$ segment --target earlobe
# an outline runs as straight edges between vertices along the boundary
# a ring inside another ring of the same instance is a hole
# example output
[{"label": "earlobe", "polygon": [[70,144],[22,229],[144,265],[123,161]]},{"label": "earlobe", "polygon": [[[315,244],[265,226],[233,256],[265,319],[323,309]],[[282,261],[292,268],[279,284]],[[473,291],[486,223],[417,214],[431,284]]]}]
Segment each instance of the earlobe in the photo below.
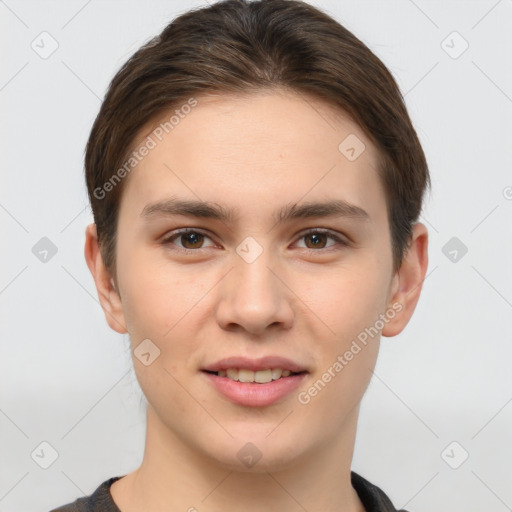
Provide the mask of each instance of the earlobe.
[{"label": "earlobe", "polygon": [[397,312],[395,316],[390,320],[386,324],[382,331],[382,335],[388,337],[396,336],[403,330],[409,321],[413,314],[420,296],[428,265],[428,232],[426,226],[420,223],[416,223],[413,227],[411,241],[400,268],[393,278],[392,296],[389,302],[389,307],[393,307]]},{"label": "earlobe", "polygon": [[107,322],[112,329],[119,333],[123,334],[127,332],[123,309],[120,296],[114,285],[114,281],[104,264],[99,245],[97,235],[96,226],[94,223],[87,226],[85,233],[85,238],[84,255],[89,269],[94,279],[100,303],[105,315]]}]

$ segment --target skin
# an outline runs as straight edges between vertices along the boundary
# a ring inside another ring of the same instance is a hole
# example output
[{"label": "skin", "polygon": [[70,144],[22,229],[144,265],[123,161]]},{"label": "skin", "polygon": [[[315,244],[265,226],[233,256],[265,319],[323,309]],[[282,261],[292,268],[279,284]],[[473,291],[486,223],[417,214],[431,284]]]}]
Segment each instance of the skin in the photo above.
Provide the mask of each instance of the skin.
[{"label": "skin", "polygon": [[[298,392],[309,389],[363,331],[395,303],[403,308],[386,323],[380,334],[393,337],[404,329],[415,310],[428,264],[426,226],[416,223],[408,252],[399,271],[393,274],[390,232],[383,189],[378,175],[376,149],[357,124],[322,101],[287,91],[259,93],[198,97],[198,104],[127,176],[119,213],[116,277],[109,274],[100,256],[94,223],[86,228],[85,255],[109,326],[119,333],[129,333],[133,350],[147,337],[160,349],[160,356],[147,367],[133,356],[134,370],[148,403],[145,453],[140,467],[111,486],[112,497],[122,512],[171,510],[236,511],[242,502],[245,511],[327,511],[360,512],[365,511],[349,480],[360,402],[372,375],[379,349],[380,332],[305,406],[297,401]],[[269,407],[244,407],[230,402],[211,386],[200,369],[226,356],[241,355],[254,358],[272,353],[301,363],[310,372],[300,389]],[[139,216],[145,205],[172,196],[207,201],[238,209],[234,222],[163,215],[150,221]],[[271,214],[283,204],[341,198],[363,208],[370,216],[369,222],[346,217],[295,220],[276,226]],[[365,143],[366,150],[352,163],[337,148],[350,133]],[[254,238],[264,250],[253,263],[247,263],[235,250],[248,235]],[[236,454],[247,442],[255,444],[263,456],[251,469],[243,466]],[[348,247],[320,234],[319,244],[301,232],[309,228],[325,228],[350,240]],[[173,242],[163,243],[164,236],[183,227],[198,228],[205,236],[196,240],[178,236]],[[148,125],[139,132],[139,142],[153,129]],[[179,251],[184,247],[197,251],[189,254]]]}]

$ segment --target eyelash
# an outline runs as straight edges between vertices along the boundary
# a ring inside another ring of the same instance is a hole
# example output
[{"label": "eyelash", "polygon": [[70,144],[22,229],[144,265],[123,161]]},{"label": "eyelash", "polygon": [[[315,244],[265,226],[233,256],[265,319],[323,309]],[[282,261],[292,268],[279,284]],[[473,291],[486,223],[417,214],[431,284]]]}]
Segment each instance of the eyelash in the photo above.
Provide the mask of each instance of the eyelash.
[{"label": "eyelash", "polygon": [[[335,241],[343,247],[347,247],[350,245],[346,240],[329,230],[321,228],[312,228],[300,235],[299,240],[309,235],[316,234],[324,234]],[[194,233],[200,234],[208,238],[211,238],[200,230],[193,228],[184,228],[173,232],[162,240],[162,244],[167,245],[171,245],[174,240],[185,234]],[[330,250],[335,246],[329,246],[331,247],[317,249],[305,248],[301,248],[311,253],[316,253]],[[189,249],[176,246],[176,250],[186,253],[196,253],[204,248],[194,249]]]}]

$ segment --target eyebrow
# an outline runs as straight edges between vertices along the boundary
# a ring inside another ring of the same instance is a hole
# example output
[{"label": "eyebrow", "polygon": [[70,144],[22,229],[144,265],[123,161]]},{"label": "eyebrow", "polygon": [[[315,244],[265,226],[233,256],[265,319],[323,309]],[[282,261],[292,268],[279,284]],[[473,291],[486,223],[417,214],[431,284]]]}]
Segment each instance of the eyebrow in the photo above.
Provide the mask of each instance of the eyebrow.
[{"label": "eyebrow", "polygon": [[[182,215],[193,217],[214,219],[225,222],[234,222],[238,209],[228,209],[216,203],[196,200],[185,200],[172,197],[156,202],[147,204],[143,209],[140,216],[148,220],[160,216]],[[362,208],[341,199],[319,202],[291,203],[283,206],[273,214],[273,219],[278,225],[298,218],[321,218],[338,216],[351,218],[364,221],[371,221],[369,214]]]}]

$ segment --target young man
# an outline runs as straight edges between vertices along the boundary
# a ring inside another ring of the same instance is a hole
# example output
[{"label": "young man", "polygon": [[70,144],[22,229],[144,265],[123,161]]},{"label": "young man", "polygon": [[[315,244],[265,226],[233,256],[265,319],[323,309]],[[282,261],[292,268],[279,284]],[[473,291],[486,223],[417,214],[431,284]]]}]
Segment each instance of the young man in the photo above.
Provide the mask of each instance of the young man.
[{"label": "young man", "polygon": [[417,221],[429,178],[426,160],[394,79],[372,51],[330,17],[306,3],[290,0],[230,0],[183,14],[125,64],[113,80],[90,135],[86,155],[86,179],[95,221],[86,230],[85,254],[109,327],[120,333],[129,333],[136,375],[147,402],[146,444],[142,464],[129,475],[116,476],[102,483],[92,495],[55,510],[145,512],[177,511],[222,512],[235,511],[396,511],[384,492],[351,470],[359,407],[377,359],[380,335],[394,336],[403,330],[414,312],[427,268],[427,229]]}]

